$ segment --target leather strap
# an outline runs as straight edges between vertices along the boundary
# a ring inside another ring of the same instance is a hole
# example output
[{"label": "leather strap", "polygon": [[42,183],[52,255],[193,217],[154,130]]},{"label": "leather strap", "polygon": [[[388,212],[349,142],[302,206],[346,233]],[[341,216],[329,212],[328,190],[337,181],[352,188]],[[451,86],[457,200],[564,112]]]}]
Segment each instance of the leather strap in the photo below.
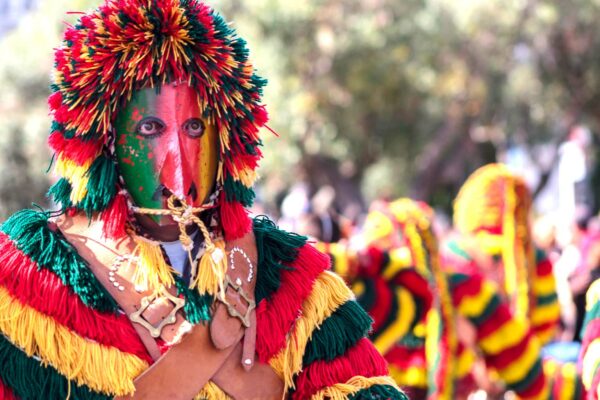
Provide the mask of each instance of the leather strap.
[{"label": "leather strap", "polygon": [[[231,283],[226,290],[225,303],[217,301],[210,328],[200,325],[193,327],[184,319],[182,312],[176,312],[175,322],[162,330],[160,337],[168,344],[179,343],[171,347],[162,357],[156,342],[147,329],[136,323],[132,324],[152,357],[156,362],[135,380],[136,391],[134,395],[117,399],[159,399],[188,400],[194,397],[210,379],[236,400],[282,399],[284,385],[269,365],[259,364],[252,368],[255,362],[256,316],[253,306],[257,259],[255,240],[252,233],[228,244],[226,249],[229,265],[227,275]],[[131,281],[134,269],[125,263],[119,267],[117,285],[109,279],[110,267],[119,255],[131,254],[135,246],[130,237],[117,241],[94,239],[102,237],[101,223],[89,223],[84,215],[72,217],[61,217],[56,222],[65,237],[88,263],[93,273],[125,312],[130,316],[139,309],[143,298],[151,294],[137,292]],[[148,306],[142,315],[154,326],[172,313],[174,305],[164,297],[159,297]],[[246,317],[249,327],[243,327],[241,319],[231,315],[230,310]],[[175,288],[170,288],[169,294],[175,296]]]}]

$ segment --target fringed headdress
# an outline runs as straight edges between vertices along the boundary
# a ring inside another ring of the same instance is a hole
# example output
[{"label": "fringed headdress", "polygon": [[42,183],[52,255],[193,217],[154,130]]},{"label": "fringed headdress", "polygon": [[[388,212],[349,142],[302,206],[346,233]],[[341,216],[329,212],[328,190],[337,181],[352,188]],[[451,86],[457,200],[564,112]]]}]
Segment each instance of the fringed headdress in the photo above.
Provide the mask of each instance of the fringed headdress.
[{"label": "fringed headdress", "polygon": [[517,316],[526,318],[531,310],[530,297],[530,281],[535,263],[535,253],[530,233],[529,216],[532,201],[530,193],[524,181],[509,170],[504,164],[490,164],[475,171],[467,180],[461,189],[454,203],[454,225],[463,234],[474,235],[480,248],[488,254],[501,256],[503,265],[504,287],[512,307]]},{"label": "fringed headdress", "polygon": [[428,375],[428,399],[455,399],[455,368],[458,343],[455,320],[455,312],[446,277],[441,267],[437,241],[432,226],[434,211],[424,203],[402,198],[389,204],[389,211],[399,226],[403,240],[410,250],[413,263],[418,272],[427,277],[433,292],[437,294],[434,298],[434,306],[427,315],[426,328],[426,355]]},{"label": "fringed headdress", "polygon": [[114,138],[113,123],[118,112],[131,98],[133,91],[174,82],[186,82],[198,92],[200,105],[205,118],[216,127],[219,139],[219,166],[217,184],[222,189],[217,202],[221,224],[226,240],[242,237],[252,226],[244,208],[251,205],[254,198],[253,186],[258,161],[261,157],[259,130],[267,121],[267,114],[260,101],[265,81],[256,75],[248,57],[245,41],[239,38],[218,13],[196,0],[107,0],[97,10],[81,16],[78,22],[65,31],[63,44],[55,51],[54,81],[49,102],[53,123],[49,143],[55,154],[56,171],[61,178],[50,190],[50,194],[62,208],[84,211],[89,215],[97,214],[104,223],[105,233],[112,238],[125,235],[125,226],[132,216],[127,207],[127,194],[121,184],[111,145]]}]

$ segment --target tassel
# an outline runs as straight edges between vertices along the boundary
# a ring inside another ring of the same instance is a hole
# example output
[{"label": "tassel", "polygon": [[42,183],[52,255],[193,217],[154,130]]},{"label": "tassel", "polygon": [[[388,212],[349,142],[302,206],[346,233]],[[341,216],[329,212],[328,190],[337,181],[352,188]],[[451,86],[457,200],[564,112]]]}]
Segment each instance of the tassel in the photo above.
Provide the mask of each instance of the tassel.
[{"label": "tassel", "polygon": [[174,279],[172,275],[172,269],[165,261],[160,245],[143,238],[139,236],[135,236],[136,247],[133,252],[131,262],[137,261],[137,265],[133,277],[133,281],[136,288],[143,291],[150,290],[157,290],[163,287],[168,288],[174,285]]},{"label": "tassel", "polygon": [[225,198],[225,194],[221,192],[220,205],[220,212],[222,225],[226,240],[230,241],[238,239],[244,236],[251,229],[252,221],[249,217],[247,211],[240,203],[235,201],[231,202],[227,202]]},{"label": "tassel", "polygon": [[129,213],[128,209],[127,200],[124,194],[120,193],[115,196],[106,210],[102,212],[100,218],[103,222],[103,233],[104,237],[112,239],[118,239],[126,236],[126,225]]},{"label": "tassel", "polygon": [[224,294],[224,280],[227,269],[227,259],[225,255],[225,243],[221,241],[208,246],[201,258],[197,267],[197,272],[191,286],[196,288],[201,295],[208,294],[216,297],[218,293]]}]

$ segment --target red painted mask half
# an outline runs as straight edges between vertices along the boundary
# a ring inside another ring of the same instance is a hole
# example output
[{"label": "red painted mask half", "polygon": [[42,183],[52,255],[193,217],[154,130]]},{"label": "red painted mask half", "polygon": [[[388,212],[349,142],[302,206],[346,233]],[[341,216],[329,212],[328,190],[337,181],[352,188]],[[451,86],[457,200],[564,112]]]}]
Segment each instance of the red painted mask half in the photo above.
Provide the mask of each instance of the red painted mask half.
[{"label": "red painted mask half", "polygon": [[[203,118],[198,99],[198,94],[186,84],[170,84],[162,86],[159,91],[149,88],[135,92],[126,108],[120,111],[115,123],[116,133],[115,147],[119,168],[127,189],[136,205],[140,207],[165,209],[168,198],[172,195],[184,200],[190,205],[201,206],[213,190],[217,171],[217,140],[216,129]],[[159,225],[173,224],[171,217],[153,217]]]}]

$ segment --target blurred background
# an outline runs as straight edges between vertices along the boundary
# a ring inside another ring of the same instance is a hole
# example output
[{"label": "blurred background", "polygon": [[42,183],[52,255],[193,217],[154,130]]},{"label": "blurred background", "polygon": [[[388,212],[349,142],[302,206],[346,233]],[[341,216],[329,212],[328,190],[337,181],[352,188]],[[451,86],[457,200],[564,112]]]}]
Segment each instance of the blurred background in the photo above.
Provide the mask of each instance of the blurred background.
[{"label": "blurred background", "polygon": [[[450,213],[452,199],[467,176],[480,165],[499,160],[524,174],[535,196],[539,215],[574,215],[581,210],[594,215],[598,208],[599,172],[596,146],[600,117],[600,0],[307,0],[292,2],[285,0],[215,0],[208,3],[225,15],[248,41],[257,70],[270,81],[264,97],[271,115],[270,126],[280,137],[267,133],[259,194],[263,210],[276,217],[314,207],[314,200],[355,220],[372,200],[409,196],[427,201],[442,212]],[[46,105],[53,50],[65,25],[78,16],[67,12],[85,10],[98,4],[98,0],[0,0],[0,218],[34,202],[47,206],[44,194],[52,177],[45,173],[51,159],[44,143],[50,126]]]}]

